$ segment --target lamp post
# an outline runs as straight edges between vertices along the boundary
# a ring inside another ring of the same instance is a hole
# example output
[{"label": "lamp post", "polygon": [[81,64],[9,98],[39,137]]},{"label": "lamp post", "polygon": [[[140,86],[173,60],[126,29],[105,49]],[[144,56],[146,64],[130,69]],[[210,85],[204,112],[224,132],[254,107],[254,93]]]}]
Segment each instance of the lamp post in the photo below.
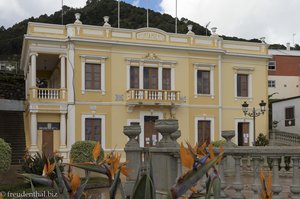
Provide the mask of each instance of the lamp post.
[{"label": "lamp post", "polygon": [[253,124],[254,136],[254,140],[253,144],[255,147],[256,143],[256,139],[255,141],[256,137],[256,122],[255,124],[256,117],[261,116],[259,115],[264,114],[266,106],[266,104],[262,99],[260,103],[259,102],[260,110],[261,111],[257,111],[255,107],[253,107],[252,111],[249,111],[248,109],[249,105],[245,100],[244,103],[242,105],[242,111],[243,111],[245,116],[247,115],[253,118]]}]

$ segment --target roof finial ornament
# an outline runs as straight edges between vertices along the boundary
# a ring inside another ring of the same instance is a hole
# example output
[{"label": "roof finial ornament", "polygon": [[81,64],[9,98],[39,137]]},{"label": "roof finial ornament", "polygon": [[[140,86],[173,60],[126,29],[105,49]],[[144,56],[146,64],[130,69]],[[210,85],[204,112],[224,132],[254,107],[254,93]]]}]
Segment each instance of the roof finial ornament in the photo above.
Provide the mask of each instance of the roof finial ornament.
[{"label": "roof finial ornament", "polygon": [[109,16],[105,16],[103,17],[104,21],[104,25],[102,25],[106,27],[110,27],[112,26],[108,23],[109,21]]},{"label": "roof finial ornament", "polygon": [[212,27],[211,30],[212,34],[210,35],[213,37],[218,37],[218,34],[216,33],[217,27]]},{"label": "roof finial ornament", "polygon": [[81,14],[79,13],[75,13],[75,17],[76,21],[75,20],[74,24],[82,24],[82,21],[81,23],[80,18]]},{"label": "roof finial ornament", "polygon": [[194,25],[190,24],[188,25],[187,26],[188,30],[187,35],[195,35],[195,34],[192,30],[193,26]]}]

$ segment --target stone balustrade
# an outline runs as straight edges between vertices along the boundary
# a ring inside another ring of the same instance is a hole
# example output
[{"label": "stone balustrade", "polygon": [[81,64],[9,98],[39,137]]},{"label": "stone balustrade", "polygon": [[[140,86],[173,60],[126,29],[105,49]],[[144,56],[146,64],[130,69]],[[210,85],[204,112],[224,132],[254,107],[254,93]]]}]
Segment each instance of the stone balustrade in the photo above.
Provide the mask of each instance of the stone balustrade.
[{"label": "stone balustrade", "polygon": [[[265,174],[269,169],[272,173],[272,185],[273,199],[286,198],[290,196],[293,198],[300,198],[300,172],[299,168],[300,154],[300,146],[270,146],[242,147],[234,146],[227,143],[231,143],[229,138],[224,146],[224,157],[222,161],[225,168],[219,171],[226,177],[222,180],[226,187],[222,190],[227,190],[231,187],[235,190],[235,194],[231,192],[231,195],[223,198],[235,198],[239,199],[246,198],[255,198],[260,198],[261,187],[260,180],[260,168],[264,168]],[[252,193],[245,194],[245,187],[251,187]],[[282,193],[284,186],[289,188],[285,189],[285,193]],[[234,178],[232,182],[233,177],[228,177],[233,174]],[[216,153],[218,153],[218,149],[215,149]],[[229,172],[231,168],[233,172]],[[282,180],[283,177],[286,180]]]},{"label": "stone balustrade", "polygon": [[[226,139],[226,143],[223,145],[224,155],[219,167],[221,182],[221,194],[222,198],[244,199],[245,198],[260,198],[261,189],[260,176],[261,167],[265,172],[265,176],[270,169],[272,176],[272,185],[273,199],[286,198],[300,199],[300,171],[299,167],[300,155],[300,146],[264,146],[249,147],[237,146],[230,141],[235,136],[233,131],[222,132],[222,136]],[[182,175],[181,164],[179,156],[179,146],[175,139],[180,138],[180,131],[178,131],[178,122],[175,120],[157,120],[155,128],[162,134],[163,138],[159,143],[157,147],[141,148],[135,138],[140,134],[141,130],[139,126],[128,126],[124,127],[124,133],[130,138],[125,148],[126,156],[128,163],[128,167],[133,168],[133,172],[129,174],[125,184],[126,195],[130,195],[131,192],[138,175],[144,172],[149,172],[150,162],[152,166],[157,198],[165,198],[168,190],[175,182],[178,177]],[[219,154],[219,148],[215,148],[215,153]],[[199,186],[205,186],[201,179]]]},{"label": "stone balustrade", "polygon": [[292,146],[296,145],[300,146],[300,135],[295,133],[284,132],[273,129],[270,133],[270,145],[287,145],[289,146],[294,145]]}]

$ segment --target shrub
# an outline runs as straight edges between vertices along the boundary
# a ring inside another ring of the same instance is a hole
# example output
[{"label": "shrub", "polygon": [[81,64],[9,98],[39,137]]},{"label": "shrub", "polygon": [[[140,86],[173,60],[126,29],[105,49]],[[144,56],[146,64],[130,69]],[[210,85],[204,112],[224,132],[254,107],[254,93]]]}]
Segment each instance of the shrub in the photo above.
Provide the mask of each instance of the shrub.
[{"label": "shrub", "polygon": [[[92,152],[97,142],[96,141],[92,141],[88,140],[86,141],[78,141],[76,142],[72,145],[70,155],[73,162],[74,163],[89,162],[94,162]],[[102,160],[104,156],[104,152],[102,148],[101,150],[101,153],[99,157],[100,160]]]},{"label": "shrub", "polygon": [[265,146],[269,144],[269,139],[268,141],[267,136],[261,133],[260,133],[256,140],[255,145],[258,146]]},{"label": "shrub", "polygon": [[4,139],[0,138],[0,172],[4,172],[8,170],[10,168],[11,160],[12,153],[10,145],[3,140]]}]

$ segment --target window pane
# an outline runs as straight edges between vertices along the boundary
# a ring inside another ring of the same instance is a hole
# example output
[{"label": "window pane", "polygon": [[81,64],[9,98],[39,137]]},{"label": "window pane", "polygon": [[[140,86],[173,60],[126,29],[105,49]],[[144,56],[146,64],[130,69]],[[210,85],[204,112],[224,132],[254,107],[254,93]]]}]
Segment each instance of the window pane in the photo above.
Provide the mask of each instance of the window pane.
[{"label": "window pane", "polygon": [[163,83],[162,88],[164,90],[171,90],[171,69],[165,68],[163,68],[163,72],[162,83]]},{"label": "window pane", "polygon": [[200,94],[210,94],[210,71],[208,71],[198,70],[197,73],[197,93]]},{"label": "window pane", "polygon": [[248,75],[246,74],[238,74],[237,77],[237,96],[242,97],[248,97]]},{"label": "window pane", "polygon": [[101,65],[99,64],[86,64],[85,67],[85,88],[88,89],[101,90]]},{"label": "window pane", "polygon": [[98,141],[101,143],[101,119],[97,118],[86,118],[85,121],[85,140],[89,140]]},{"label": "window pane", "polygon": [[139,88],[139,67],[135,67],[131,66],[130,69],[130,88]]}]

